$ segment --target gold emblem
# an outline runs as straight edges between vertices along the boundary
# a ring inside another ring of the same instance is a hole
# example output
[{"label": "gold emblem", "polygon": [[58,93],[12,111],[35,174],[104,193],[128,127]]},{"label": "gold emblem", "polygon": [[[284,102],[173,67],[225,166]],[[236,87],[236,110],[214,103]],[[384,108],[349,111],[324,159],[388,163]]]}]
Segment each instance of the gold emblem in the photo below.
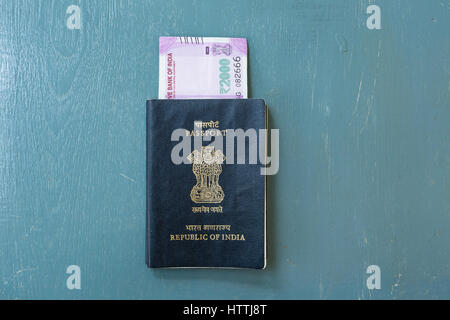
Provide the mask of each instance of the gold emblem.
[{"label": "gold emblem", "polygon": [[224,198],[224,193],[221,186],[219,184],[219,177],[222,171],[222,164],[225,159],[225,157],[221,150],[214,150],[214,146],[202,146],[200,151],[195,149],[187,158],[192,164],[192,170],[196,178],[196,182],[191,191],[190,196],[193,202],[198,203],[221,203]]}]

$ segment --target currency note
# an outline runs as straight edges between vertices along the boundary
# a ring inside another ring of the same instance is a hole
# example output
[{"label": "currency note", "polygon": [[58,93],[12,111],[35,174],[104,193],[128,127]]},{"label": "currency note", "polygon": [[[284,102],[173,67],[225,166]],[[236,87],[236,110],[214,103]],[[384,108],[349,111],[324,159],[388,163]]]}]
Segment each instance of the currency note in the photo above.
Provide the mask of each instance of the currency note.
[{"label": "currency note", "polygon": [[159,37],[159,99],[233,99],[248,98],[247,87],[247,42],[245,38],[184,37]]}]

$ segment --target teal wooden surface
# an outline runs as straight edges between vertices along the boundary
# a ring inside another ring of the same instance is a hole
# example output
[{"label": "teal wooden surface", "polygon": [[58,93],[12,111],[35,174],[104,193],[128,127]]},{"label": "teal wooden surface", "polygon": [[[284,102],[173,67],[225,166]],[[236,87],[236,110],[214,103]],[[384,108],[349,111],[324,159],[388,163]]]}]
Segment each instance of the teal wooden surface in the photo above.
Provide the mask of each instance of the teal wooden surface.
[{"label": "teal wooden surface", "polygon": [[[227,299],[361,299],[450,298],[450,194],[449,1],[335,1],[234,1],[11,1],[0,2],[0,298],[11,299],[62,298]],[[280,171],[269,179],[269,265],[267,271],[229,270],[148,270],[144,262],[145,216],[145,99],[157,97],[159,35],[234,36],[249,39],[250,97],[265,98],[270,109],[272,127],[280,129]],[[81,8],[81,30],[68,30],[66,8],[73,3]],[[68,290],[66,269],[70,264],[81,267],[81,290]],[[381,270],[381,289],[368,290],[366,283],[368,265],[378,265]],[[369,30],[366,25],[368,5],[381,7],[381,30]]]}]

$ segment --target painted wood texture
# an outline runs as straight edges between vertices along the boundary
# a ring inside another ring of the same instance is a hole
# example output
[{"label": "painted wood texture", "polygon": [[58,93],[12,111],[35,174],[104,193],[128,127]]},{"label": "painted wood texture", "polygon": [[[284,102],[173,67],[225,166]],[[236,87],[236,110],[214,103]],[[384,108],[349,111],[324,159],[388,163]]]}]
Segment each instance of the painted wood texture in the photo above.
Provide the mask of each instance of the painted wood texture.
[{"label": "painted wood texture", "polygon": [[[274,299],[348,299],[450,298],[450,206],[449,1],[341,1],[255,1],[106,1],[0,1],[0,298],[121,298],[178,299],[185,298]],[[145,99],[157,97],[159,35],[234,36],[249,39],[250,97],[265,98],[269,107],[271,126],[280,129],[280,171],[269,179],[269,265],[267,271],[229,270],[148,270],[144,262],[145,216]],[[77,264],[81,269],[81,290],[66,289],[66,267]],[[66,7],[74,4],[81,8],[82,29],[68,30]],[[375,4],[381,8],[381,30],[368,30],[366,7]],[[366,285],[368,265],[378,265],[381,270],[381,289],[369,290]]]}]

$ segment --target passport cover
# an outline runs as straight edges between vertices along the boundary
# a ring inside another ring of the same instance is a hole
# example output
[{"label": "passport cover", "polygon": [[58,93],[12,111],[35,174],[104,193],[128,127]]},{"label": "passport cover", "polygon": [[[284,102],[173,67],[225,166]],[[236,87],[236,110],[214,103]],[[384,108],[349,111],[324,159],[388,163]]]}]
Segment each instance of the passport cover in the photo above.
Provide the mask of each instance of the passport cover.
[{"label": "passport cover", "polygon": [[[255,129],[257,133],[266,127],[267,108],[263,99],[196,99],[194,100],[147,100],[147,183],[146,264],[152,268],[214,267],[223,268],[245,268],[264,269],[266,262],[266,176],[262,175],[259,151],[260,136],[257,137],[257,164],[249,164],[249,138],[245,138],[246,164],[237,164],[237,139],[234,137],[234,163],[227,163],[226,134],[232,129]],[[176,165],[171,158],[172,149],[183,139],[172,141],[171,136],[174,129],[182,129],[187,139],[191,140],[190,153],[182,151],[177,152],[185,161]],[[203,134],[211,129],[223,138],[223,151],[213,146],[208,146],[215,138],[210,141],[203,141],[201,147],[194,149],[194,137]]]}]

